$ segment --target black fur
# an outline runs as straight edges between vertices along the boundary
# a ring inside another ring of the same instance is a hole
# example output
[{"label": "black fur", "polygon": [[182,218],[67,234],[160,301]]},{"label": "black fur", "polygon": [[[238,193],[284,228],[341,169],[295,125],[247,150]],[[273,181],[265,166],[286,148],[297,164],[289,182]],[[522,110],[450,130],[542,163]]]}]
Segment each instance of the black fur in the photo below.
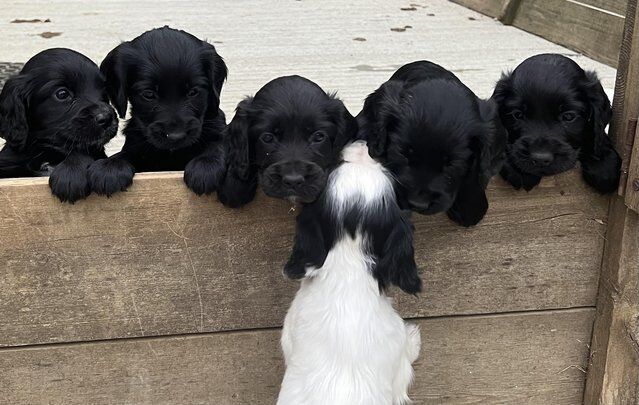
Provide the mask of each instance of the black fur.
[{"label": "black fur", "polygon": [[50,183],[52,193],[62,201],[74,202],[89,195],[90,191],[87,181],[87,167],[93,160],[105,158],[104,145],[117,134],[118,122],[115,112],[108,102],[105,79],[96,64],[83,55],[69,49],[55,48],[41,52],[30,59],[19,74],[9,79],[0,93],[0,135],[7,141],[0,154],[0,178],[13,177],[51,176]]},{"label": "black fur", "polygon": [[620,173],[621,160],[605,130],[611,118],[610,102],[594,72],[586,72],[569,58],[556,54],[540,54],[523,61],[512,73],[504,74],[497,84],[492,98],[498,103],[500,115],[508,133],[507,161],[500,174],[517,189],[522,188],[529,190],[536,186],[543,176],[553,175],[573,168],[579,159],[584,180],[600,193],[611,193],[617,189]]},{"label": "black fur", "polygon": [[284,268],[284,274],[293,279],[300,279],[305,276],[307,267],[322,268],[328,253],[339,240],[347,235],[354,239],[358,230],[368,242],[368,249],[375,261],[373,272],[381,290],[385,290],[392,284],[411,294],[416,294],[421,291],[422,284],[414,258],[413,237],[413,227],[410,221],[410,210],[402,211],[394,201],[389,201],[385,204],[381,204],[378,212],[363,211],[357,203],[340,220],[335,216],[329,192],[325,191],[319,198],[312,203],[304,205],[297,218],[295,239],[292,253]]},{"label": "black fur", "polygon": [[267,195],[278,198],[286,198],[308,203],[316,199],[324,187],[329,169],[337,162],[339,154],[344,145],[357,134],[357,123],[341,101],[333,95],[325,93],[318,85],[307,79],[297,76],[279,77],[268,83],[253,96],[247,98],[238,104],[235,116],[227,128],[225,143],[227,147],[229,163],[226,176],[218,195],[223,204],[232,207],[238,207],[246,204],[254,198],[258,183]]},{"label": "black fur", "polygon": [[96,162],[89,171],[92,188],[96,193],[109,196],[116,192],[125,190],[131,183],[135,171],[154,171],[184,170],[184,179],[188,187],[198,195],[212,193],[216,191],[224,174],[225,162],[222,144],[222,133],[225,126],[225,115],[219,108],[220,91],[227,74],[227,67],[212,45],[183,31],[164,27],[148,31],[131,41],[122,43],[108,54],[100,68],[106,74],[109,97],[121,117],[125,117],[128,101],[132,107],[131,117],[124,130],[126,138],[122,151],[106,160]]},{"label": "black fur", "polygon": [[445,211],[452,220],[464,226],[476,225],[484,216],[489,205],[484,191],[490,178],[498,172],[503,162],[506,134],[500,122],[494,102],[478,99],[454,74],[435,64],[425,61],[418,61],[403,66],[385,83],[366,99],[363,110],[357,117],[360,125],[360,137],[367,140],[371,156],[379,158],[397,179],[397,189],[400,205],[422,214],[432,214]]}]

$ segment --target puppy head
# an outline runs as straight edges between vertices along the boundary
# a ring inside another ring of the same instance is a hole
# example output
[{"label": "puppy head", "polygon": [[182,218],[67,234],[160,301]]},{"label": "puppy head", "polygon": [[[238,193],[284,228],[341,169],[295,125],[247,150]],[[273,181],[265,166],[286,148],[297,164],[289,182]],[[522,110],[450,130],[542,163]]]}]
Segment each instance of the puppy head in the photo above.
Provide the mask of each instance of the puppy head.
[{"label": "puppy head", "polygon": [[539,176],[551,175],[571,169],[581,154],[603,156],[611,147],[604,130],[611,117],[610,103],[602,87],[594,73],[586,73],[573,61],[566,57],[554,54],[543,54],[531,57],[523,62],[511,73],[503,76],[497,84],[492,98],[498,103],[502,121],[508,132],[508,158],[513,165],[524,172]]},{"label": "puppy head", "polygon": [[117,132],[118,120],[108,101],[104,77],[100,72],[96,64],[83,55],[69,49],[55,48],[40,52],[29,60],[18,75],[9,79],[0,93],[0,136],[4,137],[9,145],[19,150],[23,149],[27,144],[36,144],[52,148],[64,153],[73,149],[90,151],[102,148]]},{"label": "puppy head", "polygon": [[106,77],[109,96],[121,117],[125,117],[128,101],[132,107],[132,119],[139,123],[148,142],[158,148],[168,150],[184,148],[200,141],[202,128],[207,118],[215,118],[218,113],[220,92],[228,71],[222,59],[217,53],[214,46],[183,31],[164,27],[148,31],[131,41],[123,43],[111,51],[102,63],[101,68]]},{"label": "puppy head", "polygon": [[470,178],[477,181],[488,171],[489,159],[484,151],[488,147],[487,139],[491,130],[491,120],[498,119],[496,112],[483,117],[481,103],[465,86],[455,81],[434,79],[406,87],[399,81],[389,81],[370,96],[371,100],[378,98],[377,116],[366,132],[371,152],[376,157],[380,157],[389,170],[394,174],[398,184],[398,194],[411,209],[422,214],[432,214],[448,210],[452,205],[465,181]]},{"label": "puppy head", "polygon": [[324,188],[329,170],[337,161],[342,147],[357,133],[357,123],[340,100],[324,92],[317,84],[298,76],[288,76],[273,80],[260,89],[253,98],[247,98],[239,104],[235,115],[227,130],[229,150],[229,172],[243,180],[257,176],[261,187],[267,195],[307,203],[315,200]]}]

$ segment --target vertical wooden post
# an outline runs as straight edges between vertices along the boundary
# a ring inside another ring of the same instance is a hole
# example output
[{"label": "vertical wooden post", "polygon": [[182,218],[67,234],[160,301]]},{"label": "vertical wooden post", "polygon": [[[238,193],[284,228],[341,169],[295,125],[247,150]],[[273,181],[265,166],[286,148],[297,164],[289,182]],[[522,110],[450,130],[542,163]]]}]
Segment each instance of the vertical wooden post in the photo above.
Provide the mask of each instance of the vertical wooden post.
[{"label": "vertical wooden post", "polygon": [[627,206],[626,194],[631,191],[633,178],[639,175],[633,171],[639,169],[630,167],[629,162],[636,160],[639,156],[631,156],[639,143],[639,136],[636,130],[636,121],[639,116],[639,13],[636,0],[629,0],[613,105],[614,113],[611,132],[624,159],[624,171],[618,195],[612,198],[599,286],[597,309],[591,345],[590,359],[584,397],[584,405],[639,405],[639,214]]}]

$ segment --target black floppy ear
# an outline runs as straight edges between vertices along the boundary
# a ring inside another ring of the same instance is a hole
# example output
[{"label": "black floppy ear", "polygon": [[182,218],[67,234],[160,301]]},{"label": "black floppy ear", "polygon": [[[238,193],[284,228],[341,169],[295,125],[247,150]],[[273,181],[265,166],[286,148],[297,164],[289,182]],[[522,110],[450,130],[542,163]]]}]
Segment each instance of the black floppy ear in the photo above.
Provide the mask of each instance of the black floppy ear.
[{"label": "black floppy ear", "polygon": [[291,279],[300,279],[305,277],[307,269],[317,269],[322,267],[327,256],[327,252],[326,243],[321,223],[322,217],[320,210],[320,204],[317,202],[304,206],[301,212],[296,219],[296,228],[294,244],[292,252],[284,268],[284,274]]},{"label": "black floppy ear", "polygon": [[585,88],[591,108],[591,113],[589,119],[592,134],[590,138],[586,138],[579,157],[582,168],[582,176],[587,183],[601,193],[612,193],[617,189],[620,177],[621,159],[615,149],[612,141],[605,132],[605,128],[610,121],[612,114],[610,102],[595,72],[586,72],[586,79]]},{"label": "black floppy ear", "polygon": [[23,149],[26,143],[29,129],[26,114],[29,94],[28,83],[28,78],[22,74],[11,78],[6,82],[0,94],[0,137],[4,138],[10,146],[19,151]]},{"label": "black floppy ear", "polygon": [[249,135],[249,122],[248,111],[251,105],[253,98],[248,96],[238,104],[234,118],[229,124],[226,129],[225,139],[227,147],[228,172],[243,181],[249,180],[251,172],[250,157],[251,151]]},{"label": "black floppy ear", "polygon": [[333,94],[327,94],[330,99],[326,109],[329,116],[337,128],[337,132],[333,141],[333,151],[341,151],[346,144],[355,139],[358,131],[358,125],[357,121],[348,110],[342,101]]},{"label": "black floppy ear", "polygon": [[501,77],[496,84],[492,96],[489,98],[497,104],[498,108],[502,108],[504,100],[508,97],[512,87],[512,72],[508,71],[510,72],[503,73]]},{"label": "black floppy ear", "polygon": [[372,157],[382,157],[386,154],[386,150],[388,141],[388,133],[394,129],[398,122],[398,109],[400,102],[400,95],[403,86],[401,82],[395,81],[388,81],[366,98],[362,112],[363,122],[361,122],[363,138],[367,141],[369,152]]},{"label": "black floppy ear", "polygon": [[204,51],[202,52],[201,59],[208,79],[212,87],[210,93],[210,97],[209,104],[217,110],[219,108],[221,91],[223,86],[223,84],[227,77],[228,71],[227,67],[223,59],[216,51],[214,46],[204,41]]},{"label": "black floppy ear", "polygon": [[414,228],[410,220],[411,211],[406,210],[401,212],[394,224],[383,245],[382,250],[378,255],[378,259],[375,267],[374,274],[382,289],[386,288],[390,284],[396,285],[404,291],[410,294],[416,294],[421,292],[422,284],[414,258],[413,235]]},{"label": "black floppy ear", "polygon": [[496,101],[492,98],[488,100],[478,100],[480,117],[484,124],[484,132],[480,134],[476,134],[471,144],[474,153],[478,160],[479,182],[484,189],[492,177],[498,173],[501,169],[505,160],[508,135],[506,130],[501,121],[499,113],[499,107]]},{"label": "black floppy ear", "polygon": [[226,128],[224,135],[224,141],[227,158],[227,168],[226,175],[217,193],[219,200],[226,206],[233,208],[237,208],[247,204],[253,200],[255,196],[257,188],[257,172],[251,163],[251,153],[252,148],[249,137],[249,109],[253,99],[248,97],[238,104],[234,118]]},{"label": "black floppy ear", "polygon": [[106,86],[108,95],[111,102],[117,111],[120,118],[124,118],[126,114],[128,98],[127,79],[127,72],[131,57],[129,53],[131,46],[128,42],[124,42],[109,52],[100,65],[100,69],[106,79]]}]

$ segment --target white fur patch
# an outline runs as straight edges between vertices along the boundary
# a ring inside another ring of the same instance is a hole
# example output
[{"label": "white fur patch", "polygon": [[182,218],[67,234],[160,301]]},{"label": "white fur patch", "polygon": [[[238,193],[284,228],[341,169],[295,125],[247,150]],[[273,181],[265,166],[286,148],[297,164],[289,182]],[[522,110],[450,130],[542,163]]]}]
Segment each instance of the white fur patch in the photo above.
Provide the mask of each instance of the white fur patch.
[{"label": "white fur patch", "polygon": [[393,184],[390,175],[382,165],[369,156],[365,141],[356,141],[344,148],[342,155],[344,162],[330,174],[327,184],[327,197],[330,201],[331,207],[338,220],[351,207],[359,204],[361,211],[372,211],[378,209],[380,205],[386,203],[394,198]]}]

